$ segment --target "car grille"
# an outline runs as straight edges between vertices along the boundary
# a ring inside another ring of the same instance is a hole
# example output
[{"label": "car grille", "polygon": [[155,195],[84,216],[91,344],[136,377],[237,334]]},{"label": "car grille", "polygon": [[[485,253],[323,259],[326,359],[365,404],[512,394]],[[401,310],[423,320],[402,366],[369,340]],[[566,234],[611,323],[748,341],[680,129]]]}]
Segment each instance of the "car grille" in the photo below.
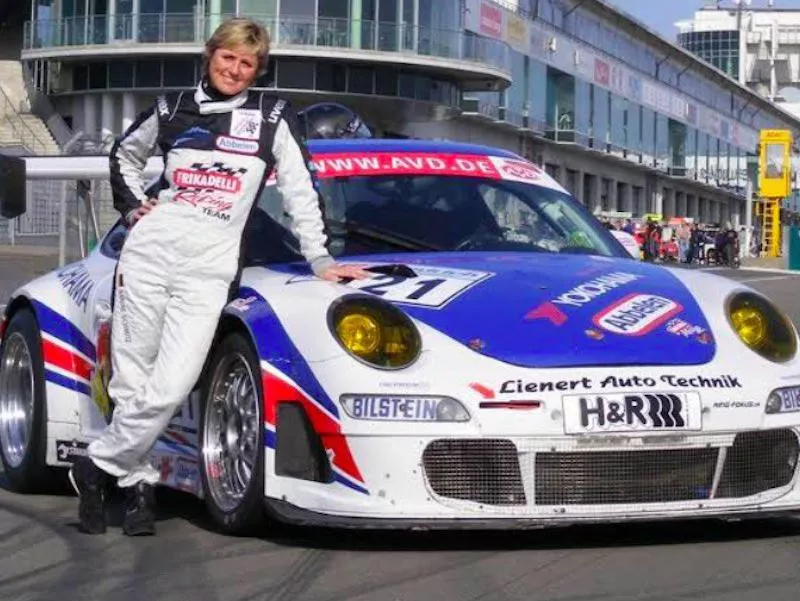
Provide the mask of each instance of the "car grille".
[{"label": "car grille", "polygon": [[748,496],[789,484],[793,478],[798,457],[798,438],[791,430],[776,430],[763,432],[751,432],[739,434],[733,447],[728,451],[718,491],[716,497],[731,498]]},{"label": "car grille", "polygon": [[677,449],[672,450],[649,450],[625,452],[574,452],[537,454],[535,466],[536,503],[546,505],[642,503],[672,502],[709,497],[715,469],[717,449]]},{"label": "car grille", "polygon": [[518,459],[517,449],[511,441],[503,440],[481,439],[483,440],[438,440],[429,444],[423,452],[423,462],[427,477],[434,492],[439,496],[491,505],[524,505],[526,501]]},{"label": "car grille", "polygon": [[[739,433],[731,447],[716,447],[630,450],[626,451],[543,451],[535,453],[533,462],[525,461],[526,470],[533,469],[535,503],[539,505],[583,505],[681,502],[714,498],[740,498],[788,485],[793,478],[799,451],[798,438],[790,429]],[[438,440],[429,444],[423,454],[423,465],[433,492],[441,497],[492,505],[525,505],[526,501],[517,447],[510,440],[496,439],[489,440],[470,439],[466,440]]]}]

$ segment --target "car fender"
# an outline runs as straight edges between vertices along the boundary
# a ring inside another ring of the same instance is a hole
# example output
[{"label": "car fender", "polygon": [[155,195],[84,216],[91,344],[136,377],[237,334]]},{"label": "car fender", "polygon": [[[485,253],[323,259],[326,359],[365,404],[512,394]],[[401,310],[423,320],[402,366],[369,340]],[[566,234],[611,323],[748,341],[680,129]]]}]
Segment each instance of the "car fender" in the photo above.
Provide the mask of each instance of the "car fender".
[{"label": "car fender", "polygon": [[[45,391],[47,402],[48,432],[58,430],[62,439],[67,433],[84,440],[90,438],[105,426],[104,419],[94,402],[91,391],[91,381],[96,372],[97,325],[95,317],[98,305],[110,307],[110,301],[114,261],[100,255],[92,255],[87,258],[53,270],[23,285],[12,293],[5,311],[6,326],[20,308],[30,307],[35,315],[42,336],[42,353],[45,365]],[[48,447],[48,463],[56,462],[56,449],[51,443]]]}]

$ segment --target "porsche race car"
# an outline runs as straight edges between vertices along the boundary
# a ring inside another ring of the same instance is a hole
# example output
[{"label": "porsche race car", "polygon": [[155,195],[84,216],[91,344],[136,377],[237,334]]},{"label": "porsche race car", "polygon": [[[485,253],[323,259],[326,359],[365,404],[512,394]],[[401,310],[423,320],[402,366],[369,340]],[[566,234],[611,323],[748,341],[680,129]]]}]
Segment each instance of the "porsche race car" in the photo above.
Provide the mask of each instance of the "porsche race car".
[{"label": "porsche race car", "polygon": [[[742,284],[707,273],[642,263],[632,257],[598,221],[540,168],[507,151],[475,145],[419,141],[312,141],[310,145],[330,233],[330,250],[340,261],[365,265],[375,274],[371,279],[336,283],[314,278],[299,253],[275,186],[267,185],[245,233],[245,265],[237,293],[224,310],[202,377],[151,452],[163,484],[203,498],[220,529],[243,533],[265,517],[288,522],[360,528],[515,528],[602,521],[756,515],[800,509],[797,462],[800,427],[800,363],[796,328],[767,298]],[[121,222],[109,230],[89,257],[30,281],[12,294],[3,317],[0,368],[0,456],[13,489],[35,491],[55,468],[66,468],[106,426],[114,408],[105,391],[110,376],[109,341],[113,273],[128,230]]]}]

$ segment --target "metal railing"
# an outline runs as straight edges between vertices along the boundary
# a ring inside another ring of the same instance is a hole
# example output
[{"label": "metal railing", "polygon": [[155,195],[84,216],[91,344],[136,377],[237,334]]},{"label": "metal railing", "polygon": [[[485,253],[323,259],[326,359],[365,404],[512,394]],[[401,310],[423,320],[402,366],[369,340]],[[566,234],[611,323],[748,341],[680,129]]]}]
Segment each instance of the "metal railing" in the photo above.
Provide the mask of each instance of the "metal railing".
[{"label": "metal railing", "polygon": [[22,118],[2,85],[0,85],[0,127],[6,125],[10,127],[16,142],[30,151],[36,154],[52,154],[51,145],[47,144]]},{"label": "metal railing", "polygon": [[30,112],[34,114],[42,120],[45,124],[59,148],[63,150],[71,141],[75,134],[66,122],[61,114],[56,110],[47,94],[38,89],[34,83],[32,75],[28,66],[24,64],[22,66],[22,75],[25,89],[27,93],[30,103]]},{"label": "metal railing", "polygon": [[[461,30],[430,28],[401,23],[330,18],[280,17],[269,15],[252,15],[268,28],[275,45],[303,46],[405,53],[481,63],[508,71],[509,47],[503,42],[474,35]],[[220,22],[229,15],[212,15],[208,16],[176,13],[138,14],[72,17],[59,20],[38,20],[25,22],[23,49],[28,50],[64,47],[136,43],[149,44],[203,44]]]}]

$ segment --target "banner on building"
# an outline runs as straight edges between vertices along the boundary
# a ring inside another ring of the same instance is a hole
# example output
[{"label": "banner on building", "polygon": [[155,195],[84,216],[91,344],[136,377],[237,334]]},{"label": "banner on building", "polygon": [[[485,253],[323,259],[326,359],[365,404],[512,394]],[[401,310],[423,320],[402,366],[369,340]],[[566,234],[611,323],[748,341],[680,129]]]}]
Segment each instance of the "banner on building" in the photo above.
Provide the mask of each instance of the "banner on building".
[{"label": "banner on building", "polygon": [[465,13],[464,24],[466,30],[504,43],[517,51],[555,68],[582,79],[662,114],[696,128],[701,132],[710,134],[723,142],[732,143],[737,147],[751,151],[755,149],[758,142],[758,132],[745,126],[707,106],[702,105],[673,87],[640,74],[620,61],[540,21],[532,21],[490,0],[464,0]]},{"label": "banner on building", "polygon": [[759,172],[759,195],[763,198],[776,199],[785,198],[791,195],[791,161],[792,133],[787,130],[761,130],[760,135]]}]

